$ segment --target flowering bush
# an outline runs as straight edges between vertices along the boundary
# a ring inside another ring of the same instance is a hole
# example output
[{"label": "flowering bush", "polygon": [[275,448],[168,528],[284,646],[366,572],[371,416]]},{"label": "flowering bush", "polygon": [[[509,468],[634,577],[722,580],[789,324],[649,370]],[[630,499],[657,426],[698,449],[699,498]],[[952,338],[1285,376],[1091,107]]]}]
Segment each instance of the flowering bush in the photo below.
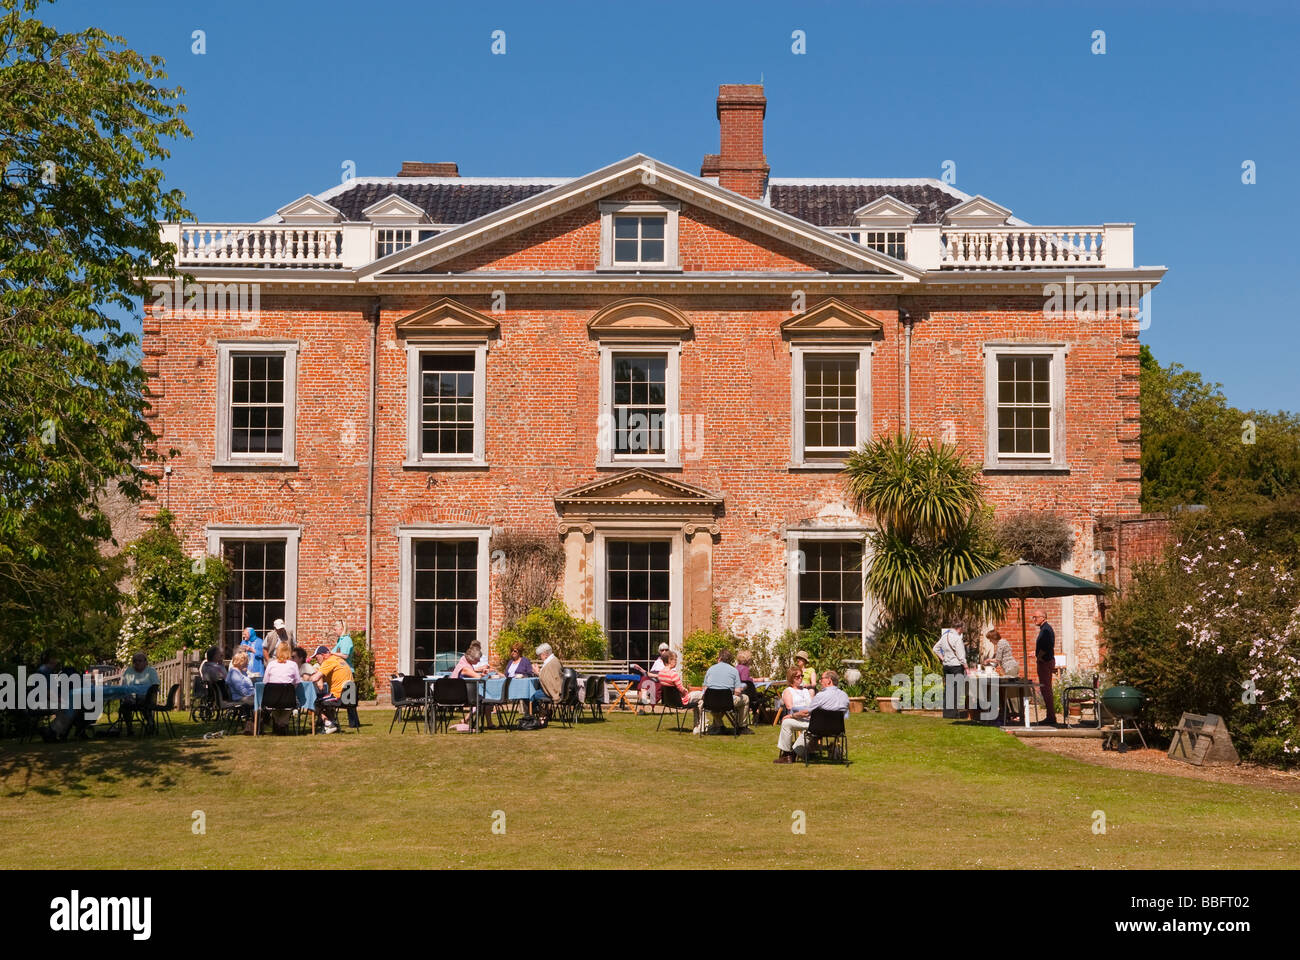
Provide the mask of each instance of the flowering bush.
[{"label": "flowering bush", "polygon": [[117,653],[118,661],[126,663],[136,651],[144,651],[151,661],[168,658],[183,648],[201,651],[217,640],[219,599],[228,577],[228,571],[221,558],[210,555],[194,559],[185,555],[180,541],[172,527],[172,514],[160,509],[152,527],[124,550],[131,564],[132,589],[127,597]]},{"label": "flowering bush", "polygon": [[1193,582],[1193,596],[1182,608],[1177,626],[1189,648],[1233,664],[1237,672],[1237,687],[1243,706],[1257,706],[1260,714],[1255,725],[1280,739],[1285,755],[1300,755],[1300,622],[1300,596],[1294,575],[1274,561],[1257,558],[1241,532],[1232,529],[1193,552],[1180,550],[1177,563]]},{"label": "flowering bush", "polygon": [[1107,648],[1105,670],[1112,679],[1132,683],[1152,698],[1144,711],[1144,721],[1171,731],[1183,712],[1220,714],[1228,721],[1230,732],[1243,755],[1262,762],[1300,761],[1300,588],[1293,572],[1271,555],[1258,551],[1239,530],[1229,530],[1173,544],[1162,562],[1138,568],[1123,600],[1108,613],[1105,629]]}]

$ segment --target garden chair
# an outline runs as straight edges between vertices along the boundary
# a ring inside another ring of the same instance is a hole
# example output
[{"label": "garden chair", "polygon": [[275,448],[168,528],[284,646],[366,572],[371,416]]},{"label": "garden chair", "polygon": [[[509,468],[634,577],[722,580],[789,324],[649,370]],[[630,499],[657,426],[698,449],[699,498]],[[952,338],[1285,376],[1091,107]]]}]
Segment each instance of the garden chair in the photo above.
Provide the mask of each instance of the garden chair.
[{"label": "garden chair", "polygon": [[727,718],[731,720],[735,735],[739,736],[742,726],[742,718],[741,713],[743,708],[734,704],[734,696],[731,690],[716,688],[705,688],[701,705],[701,721],[700,725],[701,735],[707,733],[708,729],[709,719],[712,713],[720,713],[724,718],[722,728],[725,732]]},{"label": "garden chair", "polygon": [[469,691],[464,680],[450,677],[436,679],[433,686],[433,702],[427,705],[435,731],[441,729],[444,733],[450,728],[452,716],[463,716],[470,705]]},{"label": "garden chair", "polygon": [[251,718],[251,707],[241,702],[231,699],[228,686],[225,681],[216,681],[217,699],[217,720],[225,720],[232,733],[236,731],[240,723]]},{"label": "garden chair", "polygon": [[587,677],[585,688],[585,697],[578,709],[578,716],[581,720],[584,708],[590,709],[593,721],[604,721],[603,708],[605,697],[605,680],[603,676],[593,674]]},{"label": "garden chair", "polygon": [[422,677],[414,676],[396,676],[390,679],[390,691],[395,712],[390,727],[390,732],[399,718],[403,721],[403,734],[408,723],[415,722],[427,727],[425,685]]},{"label": "garden chair", "polygon": [[290,721],[296,734],[301,732],[301,719],[298,713],[297,690],[297,685],[292,683],[268,683],[263,687],[262,712],[270,719],[274,711],[279,710],[289,711]]},{"label": "garden chair", "polygon": [[157,689],[152,690],[153,697],[152,701],[146,700],[146,709],[149,714],[149,722],[156,734],[158,728],[158,717],[162,717],[167,729],[169,738],[174,738],[174,730],[171,723],[170,716],[172,712],[176,707],[180,684],[176,683],[171,685],[164,705],[160,706],[156,703]]},{"label": "garden chair", "polygon": [[659,703],[661,709],[657,731],[661,728],[664,715],[672,711],[675,717],[676,728],[679,733],[684,731],[685,713],[693,709],[683,701],[681,691],[675,686],[661,685],[661,695]]},{"label": "garden chair", "polygon": [[578,693],[577,672],[571,668],[562,668],[562,679],[561,696],[559,700],[552,703],[550,708],[552,716],[556,717],[565,726],[572,727],[576,721],[578,713],[582,706]]},{"label": "garden chair", "polygon": [[814,752],[820,753],[825,749],[827,760],[848,764],[848,745],[843,713],[837,710],[818,708],[810,711],[808,725],[803,735],[804,749],[804,763],[808,764]]}]

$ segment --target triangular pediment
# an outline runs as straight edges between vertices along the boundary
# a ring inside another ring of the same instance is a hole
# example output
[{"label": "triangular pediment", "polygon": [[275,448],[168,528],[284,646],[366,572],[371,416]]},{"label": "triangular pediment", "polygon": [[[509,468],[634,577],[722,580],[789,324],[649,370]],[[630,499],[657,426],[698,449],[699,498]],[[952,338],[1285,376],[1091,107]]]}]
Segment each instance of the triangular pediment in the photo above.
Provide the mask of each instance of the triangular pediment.
[{"label": "triangular pediment", "polygon": [[919,281],[924,271],[766,205],[720,187],[694,175],[638,154],[554,187],[442,233],[376,261],[362,273],[361,280],[437,271],[437,266],[632,188],[647,188],[669,199],[685,202],[726,222],[748,228],[854,273],[883,274],[903,282]]},{"label": "triangular pediment", "polygon": [[975,196],[949,209],[945,215],[945,220],[953,225],[966,226],[995,226],[1005,224],[1010,216],[1012,211],[980,195]]},{"label": "triangular pediment", "polygon": [[884,195],[854,210],[854,215],[860,225],[904,226],[913,223],[919,214],[918,209],[890,195]]},{"label": "triangular pediment", "polygon": [[669,304],[659,300],[647,298],[628,298],[611,303],[597,312],[588,323],[588,329],[593,336],[644,335],[655,335],[673,337],[685,337],[693,331],[693,324],[681,311]]},{"label": "triangular pediment", "polygon": [[392,193],[361,211],[367,219],[375,223],[390,223],[394,224],[428,222],[428,216],[422,208],[396,194]]},{"label": "triangular pediment", "polygon": [[484,339],[494,335],[499,325],[488,316],[469,308],[450,298],[444,298],[419,309],[397,321],[395,327],[399,335],[423,335],[461,337]]},{"label": "triangular pediment", "polygon": [[683,521],[712,522],[723,503],[723,497],[708,490],[642,469],[634,469],[598,479],[562,492],[555,497],[556,508],[561,517],[570,521],[593,521],[642,518],[677,519]]},{"label": "triangular pediment", "polygon": [[802,313],[789,318],[780,325],[784,336],[795,338],[855,339],[879,338],[883,336],[883,322],[835,298],[830,298]]},{"label": "triangular pediment", "polygon": [[343,218],[341,211],[331,205],[308,194],[278,209],[277,213],[285,223],[319,224],[340,222]]}]

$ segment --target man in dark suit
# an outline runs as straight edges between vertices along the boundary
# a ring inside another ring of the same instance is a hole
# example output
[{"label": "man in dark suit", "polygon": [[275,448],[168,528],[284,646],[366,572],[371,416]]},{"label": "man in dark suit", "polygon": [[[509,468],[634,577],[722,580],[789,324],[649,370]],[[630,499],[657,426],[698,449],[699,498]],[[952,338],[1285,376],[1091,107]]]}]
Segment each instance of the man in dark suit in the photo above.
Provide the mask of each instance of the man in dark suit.
[{"label": "man in dark suit", "polygon": [[1035,649],[1039,684],[1048,715],[1044,725],[1055,726],[1057,722],[1053,694],[1053,674],[1055,666],[1055,635],[1054,630],[1041,610],[1035,610],[1030,620],[1038,627]]}]

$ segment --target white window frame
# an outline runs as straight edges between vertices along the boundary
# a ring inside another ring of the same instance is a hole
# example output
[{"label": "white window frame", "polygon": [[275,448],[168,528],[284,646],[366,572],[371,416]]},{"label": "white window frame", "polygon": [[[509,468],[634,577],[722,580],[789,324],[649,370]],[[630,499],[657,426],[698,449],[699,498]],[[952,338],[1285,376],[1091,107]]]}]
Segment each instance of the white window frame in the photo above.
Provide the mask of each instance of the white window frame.
[{"label": "white window frame", "polygon": [[[298,581],[298,556],[302,527],[294,524],[268,525],[210,524],[205,527],[207,553],[212,556],[223,557],[223,540],[282,540],[286,541],[285,560],[285,622],[292,638],[297,638],[296,624]],[[225,595],[223,590],[221,601],[222,607],[221,617],[224,624]]]},{"label": "white window frame", "polygon": [[683,581],[685,538],[680,522],[662,526],[638,525],[597,527],[593,536],[594,555],[593,594],[595,617],[599,623],[607,623],[607,580],[608,572],[607,541],[612,540],[670,540],[670,647],[681,656],[683,637],[684,615],[684,586]]},{"label": "white window frame", "polygon": [[[486,417],[486,368],[487,344],[482,341],[434,341],[417,339],[406,341],[407,363],[407,435],[405,468],[449,468],[472,467],[480,468],[488,466],[485,455]],[[473,454],[423,454],[421,425],[422,409],[421,357],[433,353],[474,354]]]},{"label": "white window frame", "polygon": [[799,545],[801,540],[847,541],[861,544],[863,552],[862,577],[862,650],[865,654],[867,641],[873,634],[878,612],[867,587],[866,577],[873,553],[871,540],[872,528],[861,526],[790,529],[786,531],[786,627],[791,630],[799,630]]},{"label": "white window frame", "polygon": [[[648,466],[653,467],[680,467],[680,365],[681,343],[677,342],[609,339],[601,342],[598,347],[600,364],[597,468]],[[665,390],[664,454],[614,454],[613,375],[614,354],[661,354],[666,355]]]},{"label": "white window frame", "polygon": [[[300,342],[294,340],[242,340],[217,342],[216,427],[214,467],[296,467],[296,418],[297,356]],[[236,354],[278,354],[284,356],[284,385],[283,404],[285,413],[283,449],[280,453],[233,453],[231,441],[232,419],[231,415],[233,358]]]},{"label": "white window frame", "polygon": [[[634,201],[630,202],[603,202],[599,204],[601,223],[601,243],[598,269],[612,271],[679,271],[678,227],[680,203],[676,201]],[[616,215],[662,215],[665,219],[663,262],[646,263],[614,262],[614,237],[613,220]]]},{"label": "white window frame", "polygon": [[855,434],[855,450],[860,448],[871,437],[871,360],[874,350],[874,344],[841,344],[822,343],[815,345],[791,344],[792,372],[791,380],[792,440],[790,469],[842,469],[846,459],[813,458],[809,460],[805,454],[805,359],[810,355],[857,355],[859,368],[858,373],[857,420]]},{"label": "white window frame", "polygon": [[398,670],[404,674],[410,674],[413,668],[414,656],[413,616],[414,610],[414,545],[416,540],[477,540],[477,596],[476,638],[485,651],[489,651],[489,637],[490,559],[489,550],[491,527],[472,525],[403,524],[397,528],[400,561],[399,580],[399,625]]},{"label": "white window frame", "polygon": [[[983,345],[985,369],[985,471],[1068,471],[1068,460],[1066,456],[1066,375],[1065,360],[1070,346],[1062,342],[988,342]],[[1051,403],[1050,454],[1035,456],[1000,456],[998,448],[998,359],[1005,356],[1046,355],[1050,357],[1049,367]]]}]

